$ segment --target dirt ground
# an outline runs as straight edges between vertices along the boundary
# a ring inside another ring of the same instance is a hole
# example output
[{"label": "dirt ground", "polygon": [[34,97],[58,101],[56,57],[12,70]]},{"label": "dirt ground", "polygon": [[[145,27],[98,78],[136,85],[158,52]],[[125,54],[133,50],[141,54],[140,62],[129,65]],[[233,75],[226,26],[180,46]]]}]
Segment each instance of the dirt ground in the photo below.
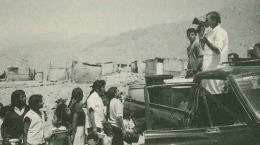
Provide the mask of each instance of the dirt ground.
[{"label": "dirt ground", "polygon": [[[72,90],[77,87],[79,87],[83,89],[84,95],[83,102],[91,90],[91,84],[78,84],[70,83],[69,81],[53,82],[49,82],[45,81],[41,82],[37,81],[15,81],[13,82],[0,82],[0,102],[6,105],[10,104],[11,93],[17,89],[21,89],[25,91],[28,100],[29,96],[33,94],[39,94],[43,95],[44,101],[44,108],[46,109],[48,117],[47,128],[45,129],[50,130],[52,117],[53,117],[53,112],[52,108],[55,107],[55,101],[60,98],[67,99],[67,103],[68,103],[71,96]],[[144,79],[143,74],[137,74],[122,72],[104,76],[102,76],[102,79],[106,80],[107,83],[106,88],[107,89],[112,86],[114,86],[118,87],[121,92],[125,95],[129,94],[128,93],[128,88],[130,85],[139,84],[144,84]]]}]

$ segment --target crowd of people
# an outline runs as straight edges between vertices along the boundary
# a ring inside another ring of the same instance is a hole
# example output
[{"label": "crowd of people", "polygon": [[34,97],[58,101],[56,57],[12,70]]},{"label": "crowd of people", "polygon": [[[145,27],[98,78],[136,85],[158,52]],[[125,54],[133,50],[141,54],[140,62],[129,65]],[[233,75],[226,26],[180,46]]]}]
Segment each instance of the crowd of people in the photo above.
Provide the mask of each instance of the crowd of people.
[{"label": "crowd of people", "polygon": [[81,88],[74,88],[68,105],[66,104],[66,100],[62,99],[57,100],[52,121],[52,134],[47,136],[45,132],[46,128],[47,114],[43,107],[43,96],[39,94],[30,95],[27,106],[26,93],[22,90],[15,90],[11,95],[11,104],[7,106],[0,105],[0,114],[2,122],[1,129],[1,133],[3,140],[3,145],[11,145],[14,143],[18,145],[82,145],[122,145],[130,143],[131,145],[131,135],[133,132],[135,126],[131,118],[131,112],[123,112],[123,100],[117,87],[112,87],[105,91],[106,83],[104,80],[96,80],[91,87],[92,89],[88,96],[84,96],[83,92]]}]

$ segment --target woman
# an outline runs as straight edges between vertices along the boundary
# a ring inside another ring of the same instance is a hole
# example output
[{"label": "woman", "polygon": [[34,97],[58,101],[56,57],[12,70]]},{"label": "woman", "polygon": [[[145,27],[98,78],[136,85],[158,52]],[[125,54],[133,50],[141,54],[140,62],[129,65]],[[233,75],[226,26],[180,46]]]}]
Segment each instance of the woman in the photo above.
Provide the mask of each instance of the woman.
[{"label": "woman", "polygon": [[24,144],[27,145],[45,145],[45,138],[44,134],[45,124],[45,113],[39,109],[43,108],[43,96],[41,95],[35,94],[37,95],[32,95],[29,99],[29,105],[30,109],[26,114],[24,118]]},{"label": "woman", "polygon": [[84,145],[85,137],[84,129],[85,123],[85,114],[82,108],[82,104],[81,102],[83,98],[83,92],[81,88],[75,88],[74,90],[73,88],[71,99],[69,106],[71,108],[72,116],[72,141],[73,145]]},{"label": "woman", "polygon": [[123,137],[126,133],[125,128],[123,122],[123,105],[121,101],[120,102],[120,97],[119,90],[116,88],[118,87],[110,87],[107,92],[107,96],[110,101],[108,108],[109,109],[108,112],[109,116],[108,117],[110,122],[112,126],[113,137],[112,141],[112,145],[124,145]]}]

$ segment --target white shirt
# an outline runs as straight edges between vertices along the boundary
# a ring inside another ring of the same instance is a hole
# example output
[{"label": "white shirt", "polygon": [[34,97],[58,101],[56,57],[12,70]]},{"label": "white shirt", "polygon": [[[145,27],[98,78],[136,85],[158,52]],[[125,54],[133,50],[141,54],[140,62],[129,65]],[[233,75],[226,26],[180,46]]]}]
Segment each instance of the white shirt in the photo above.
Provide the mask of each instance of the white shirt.
[{"label": "white shirt", "polygon": [[207,70],[214,69],[221,67],[223,62],[227,62],[228,60],[228,36],[226,31],[219,25],[212,29],[207,29],[206,33],[205,31],[205,36],[208,40],[210,42],[215,45],[216,45],[220,52],[220,54],[218,54],[214,52],[205,44],[204,50],[203,63],[203,71]]},{"label": "white shirt", "polygon": [[[102,98],[95,92],[93,93],[89,96],[89,97],[87,101],[87,105],[88,111],[91,107],[94,111],[94,119],[96,126],[96,127],[103,128],[102,122],[105,120],[105,107],[103,103]],[[86,126],[88,127],[92,127],[91,123],[89,122],[91,121],[87,121],[90,123]],[[89,116],[88,117],[89,119]]]},{"label": "white shirt", "polygon": [[[203,65],[203,71],[208,70],[210,70],[224,67],[225,65],[221,63],[229,61],[228,60],[228,36],[226,31],[219,25],[212,29],[207,29],[207,31],[205,33],[205,38],[206,36],[208,40],[215,45],[216,45],[220,52],[220,54],[217,54],[214,52],[205,44],[204,50]],[[207,80],[202,80],[202,86],[212,94],[219,94],[223,92],[223,87],[224,82],[220,80],[214,80],[211,79]]]},{"label": "white shirt", "polygon": [[31,110],[29,110],[24,117],[24,118],[28,117],[29,118],[31,122],[28,130],[27,138],[27,142],[30,144],[41,144],[45,143],[44,135],[45,125],[45,119],[44,114],[45,113],[41,112],[42,116],[40,118],[40,115],[35,112]]},{"label": "white shirt", "polygon": [[119,123],[117,122],[117,118],[119,117],[123,117],[123,106],[122,102],[118,99],[117,98],[113,98],[110,102],[110,106],[109,110],[110,114],[109,123],[110,121],[111,125],[118,127],[119,127]]}]

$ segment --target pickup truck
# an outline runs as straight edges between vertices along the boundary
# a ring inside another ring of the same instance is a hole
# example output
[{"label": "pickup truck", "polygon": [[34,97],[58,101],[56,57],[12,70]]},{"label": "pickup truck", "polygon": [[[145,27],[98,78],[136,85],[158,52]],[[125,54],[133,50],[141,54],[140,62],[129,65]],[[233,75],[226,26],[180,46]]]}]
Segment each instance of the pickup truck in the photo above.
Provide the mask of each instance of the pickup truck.
[{"label": "pickup truck", "polygon": [[[161,84],[151,85],[155,83],[149,83],[149,86],[142,85],[134,86],[130,86],[128,90],[128,97],[125,98],[124,105],[124,112],[129,111],[131,112],[132,117],[136,123],[138,131],[142,134],[146,130],[153,124],[153,129],[160,128],[167,128],[175,126],[175,128],[179,127],[181,122],[186,121],[181,119],[188,114],[187,102],[186,104],[185,101],[189,100],[189,96],[190,90],[193,84],[192,80],[184,79],[173,79],[165,82],[160,81]],[[145,95],[149,95],[151,103],[150,104],[148,109],[147,107],[145,97]],[[151,118],[147,119],[147,115],[146,110],[149,109],[150,114]],[[159,76],[156,76],[156,82],[158,82]]]},{"label": "pickup truck", "polygon": [[[144,88],[145,92],[145,98],[146,130],[144,133],[145,141],[145,145],[208,145],[212,144],[217,145],[260,145],[260,59],[249,63],[241,61],[235,65],[225,66],[227,67],[202,72],[195,75],[193,83],[189,85],[189,89],[183,90],[180,96],[186,98],[182,101],[175,98],[177,95],[171,95],[170,90],[180,86],[183,87],[183,84],[177,85],[169,85],[167,84],[155,86],[147,86]],[[217,91],[208,86],[204,84],[210,81],[214,82],[218,84]],[[163,92],[162,88],[165,88],[166,93],[160,93]],[[159,87],[159,92],[154,88]],[[186,94],[185,97],[182,93]]]}]

